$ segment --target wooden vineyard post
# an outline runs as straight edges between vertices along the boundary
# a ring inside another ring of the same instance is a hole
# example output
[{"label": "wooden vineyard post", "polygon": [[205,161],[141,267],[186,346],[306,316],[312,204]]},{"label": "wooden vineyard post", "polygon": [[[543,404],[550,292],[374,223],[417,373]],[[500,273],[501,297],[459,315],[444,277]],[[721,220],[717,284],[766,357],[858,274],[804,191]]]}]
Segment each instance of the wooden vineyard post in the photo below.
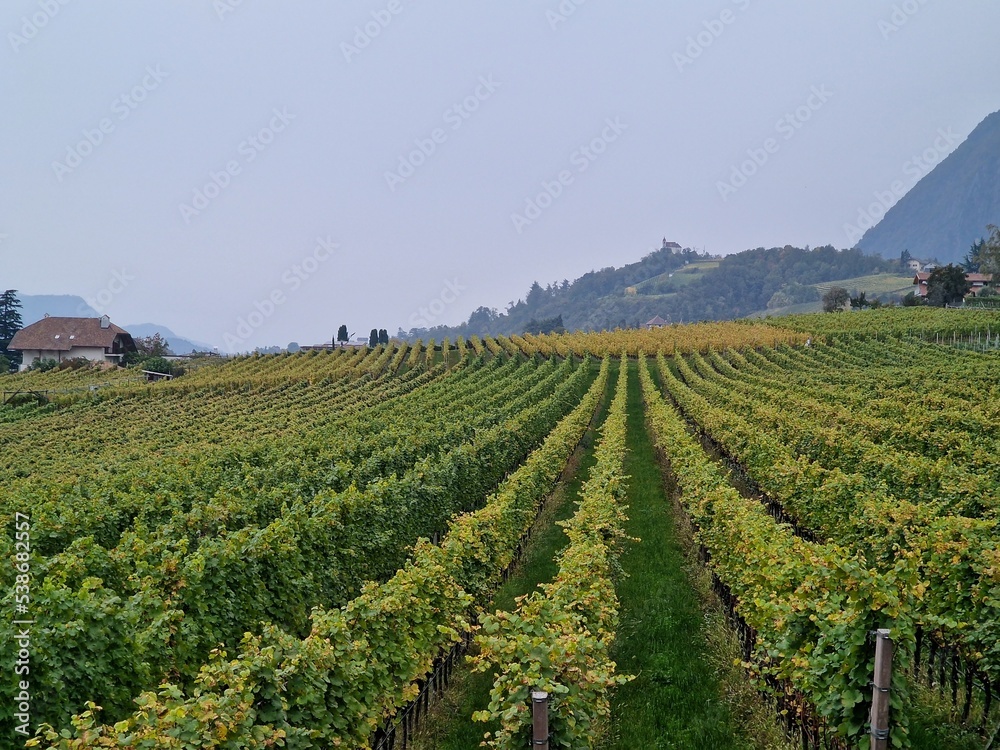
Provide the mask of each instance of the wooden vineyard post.
[{"label": "wooden vineyard post", "polygon": [[889,737],[889,713],[891,678],[891,667],[893,652],[893,644],[890,638],[890,630],[880,628],[877,632],[872,706],[871,713],[871,750],[887,750]]},{"label": "wooden vineyard post", "polygon": [[532,705],[533,735],[532,747],[542,750],[549,750],[548,693],[543,691],[533,691],[531,694]]}]

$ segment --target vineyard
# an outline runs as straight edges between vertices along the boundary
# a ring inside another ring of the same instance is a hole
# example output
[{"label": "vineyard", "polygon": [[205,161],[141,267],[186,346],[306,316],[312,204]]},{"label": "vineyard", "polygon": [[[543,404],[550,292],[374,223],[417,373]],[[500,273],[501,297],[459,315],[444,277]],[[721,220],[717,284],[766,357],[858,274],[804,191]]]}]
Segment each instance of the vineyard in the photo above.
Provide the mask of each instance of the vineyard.
[{"label": "vineyard", "polygon": [[[658,539],[628,535],[626,458],[637,436],[626,424],[630,387],[674,493],[661,512],[682,518],[739,642],[741,667],[759,686],[762,701],[797,747],[867,748],[877,629],[890,629],[894,648],[888,747],[943,747],[954,736],[984,745],[1000,721],[995,702],[1000,682],[1000,449],[996,343],[1000,312],[901,309],[607,333],[502,337],[240,358],[205,364],[174,380],[146,384],[123,372],[34,372],[0,379],[8,391],[47,392],[47,399],[0,406],[0,512],[4,517],[0,657],[0,731],[6,748],[404,748],[412,709],[444,689],[443,665],[491,675],[490,698],[469,715],[496,750],[526,747],[531,741],[531,691],[548,692],[552,748],[602,747],[619,688],[637,678],[615,664],[618,643],[629,636],[617,590],[628,571],[623,552]],[[490,605],[546,516],[539,514],[588,441],[595,456],[572,513],[561,523],[567,542],[554,557],[557,573],[505,612]]]}]

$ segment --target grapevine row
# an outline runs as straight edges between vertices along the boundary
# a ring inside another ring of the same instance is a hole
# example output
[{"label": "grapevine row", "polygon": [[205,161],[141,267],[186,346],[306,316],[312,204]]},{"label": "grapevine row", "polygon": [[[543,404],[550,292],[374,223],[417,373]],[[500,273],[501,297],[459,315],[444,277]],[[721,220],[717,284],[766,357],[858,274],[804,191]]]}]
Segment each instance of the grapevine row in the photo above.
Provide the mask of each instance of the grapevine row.
[{"label": "grapevine row", "polygon": [[559,554],[559,570],[553,581],[520,601],[514,612],[500,612],[483,618],[481,632],[475,639],[481,650],[475,660],[477,671],[497,670],[488,708],[476,715],[482,721],[498,720],[501,728],[491,737],[487,734],[488,746],[497,750],[513,750],[530,745],[532,719],[528,701],[532,690],[543,690],[551,696],[549,727],[552,747],[593,747],[598,723],[610,715],[610,690],[632,678],[617,674],[610,653],[618,620],[618,602],[613,579],[624,531],[624,500],[626,492],[624,469],[628,364],[623,357],[613,400],[595,452],[597,462],[583,487],[577,513],[564,525],[570,544]]},{"label": "grapevine row", "polygon": [[[801,711],[814,711],[848,743],[860,743],[866,734],[869,689],[875,652],[867,634],[887,626],[902,643],[913,634],[912,612],[915,572],[904,560],[887,571],[878,571],[845,548],[834,544],[810,543],[796,536],[788,526],[776,523],[758,501],[742,497],[687,429],[681,415],[659,395],[644,361],[640,359],[640,373],[650,427],[658,447],[668,459],[681,489],[680,499],[695,524],[697,540],[707,551],[713,571],[736,598],[738,612],[755,634],[756,668],[804,699]],[[907,747],[907,715],[901,710],[906,692],[902,673],[910,656],[903,648],[897,656],[892,688],[894,713],[891,742],[894,747]],[[666,364],[661,360],[660,370],[667,376]]]},{"label": "grapevine row", "polygon": [[440,545],[418,544],[409,563],[386,582],[368,585],[360,596],[341,609],[313,611],[309,636],[301,640],[273,627],[245,637],[234,659],[220,651],[201,669],[192,690],[170,685],[138,697],[139,711],[114,726],[103,724],[94,706],[77,717],[69,730],[46,729],[28,745],[61,750],[79,750],[92,747],[133,747],[167,738],[197,746],[261,748],[280,743],[290,748],[343,746],[365,750],[375,730],[418,693],[418,681],[429,672],[435,658],[449,648],[469,626],[468,606],[484,603],[515,556],[515,549],[584,433],[607,385],[609,362],[603,362],[599,376],[575,408],[489,499],[482,510],[456,518]]},{"label": "grapevine row", "polygon": [[[918,503],[893,495],[863,475],[824,467],[804,456],[797,455],[773,436],[761,433],[757,422],[750,423],[730,409],[718,408],[675,378],[665,362],[660,366],[667,389],[685,412],[725,448],[748,472],[755,483],[806,528],[851,550],[852,554],[887,573],[902,565],[911,566],[916,577],[909,585],[909,593],[914,599],[913,620],[944,643],[958,647],[959,653],[995,684],[1000,674],[1000,602],[995,583],[1000,555],[997,544],[997,522],[946,513],[941,503]],[[806,430],[805,421],[791,420]],[[684,373],[684,363],[677,361],[678,370]],[[912,648],[912,644],[900,642],[902,648]]]},{"label": "grapevine row", "polygon": [[[365,580],[384,580],[405,561],[405,549],[417,536],[438,531],[453,512],[472,509],[575,402],[590,378],[586,367],[579,367],[570,375],[565,363],[557,387],[536,392],[537,403],[523,404],[521,411],[480,432],[471,441],[420,460],[406,473],[384,477],[363,490],[352,486],[342,492],[324,490],[301,500],[289,499],[272,522],[213,533],[219,521],[203,512],[212,506],[196,506],[191,513],[174,518],[154,532],[139,525],[125,533],[117,547],[107,550],[84,538],[40,565],[34,600],[44,615],[43,623],[79,622],[89,633],[73,650],[64,630],[40,628],[35,640],[40,651],[48,654],[41,675],[56,681],[35,709],[41,716],[64,716],[90,694],[116,718],[127,708],[131,695],[172,673],[189,680],[214,644],[237,644],[242,634],[266,620],[298,635],[307,632],[311,606],[339,604],[357,593]],[[0,628],[0,643],[15,635],[9,626]],[[192,522],[204,529],[193,535]]]}]

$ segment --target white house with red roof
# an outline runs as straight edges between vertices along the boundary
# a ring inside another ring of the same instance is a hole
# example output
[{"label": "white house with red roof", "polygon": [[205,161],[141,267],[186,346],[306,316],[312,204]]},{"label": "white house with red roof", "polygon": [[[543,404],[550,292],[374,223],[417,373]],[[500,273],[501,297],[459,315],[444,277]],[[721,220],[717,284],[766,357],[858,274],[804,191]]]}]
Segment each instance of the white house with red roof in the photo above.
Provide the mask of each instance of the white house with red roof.
[{"label": "white house with red roof", "polygon": [[20,351],[22,355],[22,370],[28,369],[36,361],[49,359],[58,362],[70,359],[82,358],[94,362],[118,365],[126,353],[136,351],[136,345],[131,335],[124,329],[111,323],[109,317],[93,318],[47,317],[25,327],[16,333],[8,345],[8,349]]}]

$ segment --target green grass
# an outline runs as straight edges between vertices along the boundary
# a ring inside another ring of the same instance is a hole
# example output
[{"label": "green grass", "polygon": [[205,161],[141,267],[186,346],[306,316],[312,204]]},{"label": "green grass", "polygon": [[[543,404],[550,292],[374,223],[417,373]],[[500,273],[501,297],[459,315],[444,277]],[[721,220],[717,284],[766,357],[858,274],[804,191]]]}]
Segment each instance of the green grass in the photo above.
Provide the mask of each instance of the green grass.
[{"label": "green grass", "polygon": [[636,679],[619,689],[613,701],[611,726],[601,750],[648,748],[709,749],[782,748],[787,746],[767,707],[755,705],[756,695],[739,672],[733,674],[732,660],[738,652],[719,612],[711,608],[711,596],[703,572],[686,557],[686,543],[675,525],[673,507],[645,422],[637,376],[631,378],[629,393],[629,453],[625,467],[630,477],[627,533],[642,540],[629,545],[621,561],[627,576],[618,583],[622,619],[613,653],[620,672],[637,675]]},{"label": "green grass", "polygon": [[764,318],[774,316],[798,315],[823,312],[821,300],[813,302],[801,303],[789,306],[778,308],[758,311],[747,316],[749,318]]},{"label": "green grass", "polygon": [[[972,726],[963,727],[960,723],[959,711],[952,705],[949,695],[910,681],[911,717],[910,736],[914,750],[939,750],[943,748],[950,750],[981,750],[987,743]],[[990,712],[994,714],[989,723],[990,730],[994,729],[1000,720],[995,712]]]},{"label": "green grass", "polygon": [[[729,696],[729,704],[740,717],[740,724],[749,728],[752,739],[746,748],[792,748],[796,746],[787,742],[768,715],[770,708],[761,704],[759,695],[735,661],[741,659],[740,650],[734,638],[724,624],[724,614],[718,606],[710,606],[707,613],[709,624],[707,633],[711,646],[712,660],[723,677],[723,693]],[[910,680],[909,692],[910,737],[913,750],[982,750],[985,741],[974,727],[980,720],[980,712],[973,710],[973,721],[967,726],[961,725],[957,709],[946,694]],[[691,565],[688,569],[703,593],[703,599],[711,599],[711,584],[708,572],[698,565]],[[996,730],[1000,738],[1000,718],[994,713],[987,736]],[[691,536],[686,520],[677,519],[677,523],[683,527],[685,536]],[[654,367],[651,372],[657,387],[661,387],[658,370]]]},{"label": "green grass", "polygon": [[[535,526],[535,530],[520,563],[510,578],[498,591],[487,611],[513,610],[516,598],[534,591],[538,584],[552,580],[559,570],[554,557],[567,544],[567,538],[562,528],[555,523],[570,518],[576,510],[575,502],[594,462],[595,433],[592,429],[587,434],[572,467],[575,471],[559,487],[547,504]],[[473,674],[464,666],[454,672],[452,681],[441,702],[432,708],[429,719],[422,726],[413,745],[414,750],[468,750],[478,747],[486,731],[496,728],[471,721],[472,712],[486,708],[493,681],[493,674]],[[601,422],[611,397],[616,379],[617,366],[613,364],[599,418],[594,424]]]},{"label": "green grass", "polygon": [[[837,286],[847,289],[851,294],[863,292],[871,299],[881,295],[894,295],[903,296],[914,289],[912,282],[914,274],[904,275],[885,273],[842,279],[809,285],[816,289],[822,295],[832,287]],[[758,311],[747,316],[751,318],[763,318],[769,316],[795,315],[822,312],[822,301],[818,301],[804,303],[778,308]]]},{"label": "green grass", "polygon": [[676,292],[663,295],[644,294],[644,289],[657,282],[663,280],[670,279],[676,288],[685,286],[700,278],[703,273],[719,267],[719,261],[699,261],[643,280],[632,287],[638,291],[639,295],[647,298],[654,297],[672,297]]},{"label": "green grass", "polygon": [[842,287],[850,291],[856,290],[859,292],[864,291],[869,295],[899,293],[904,294],[914,290],[913,279],[915,275],[911,273],[902,275],[896,274],[877,274],[820,283],[811,285],[823,294],[834,286]]},{"label": "green grass", "polygon": [[[696,560],[689,558],[690,542],[676,526],[673,501],[664,484],[664,477],[646,428],[637,380],[633,372],[629,385],[629,453],[625,470],[630,476],[628,533],[642,540],[628,545],[621,562],[628,575],[617,582],[621,605],[621,623],[614,654],[620,672],[638,675],[635,680],[619,689],[614,698],[611,723],[600,746],[601,750],[671,748],[697,750],[785,750],[790,747],[775,724],[771,708],[761,705],[759,695],[733,661],[739,659],[739,648],[711,592],[708,575]],[[580,489],[594,463],[594,433],[588,433],[576,470],[547,504],[519,568],[498,593],[489,609],[512,610],[515,598],[534,590],[539,583],[551,580],[558,570],[553,558],[566,542],[565,533],[554,522],[572,515]],[[489,725],[471,722],[471,714],[487,705],[493,675],[472,674],[465,668],[457,670],[443,700],[433,707],[414,744],[415,750],[470,750],[477,747]]]}]

